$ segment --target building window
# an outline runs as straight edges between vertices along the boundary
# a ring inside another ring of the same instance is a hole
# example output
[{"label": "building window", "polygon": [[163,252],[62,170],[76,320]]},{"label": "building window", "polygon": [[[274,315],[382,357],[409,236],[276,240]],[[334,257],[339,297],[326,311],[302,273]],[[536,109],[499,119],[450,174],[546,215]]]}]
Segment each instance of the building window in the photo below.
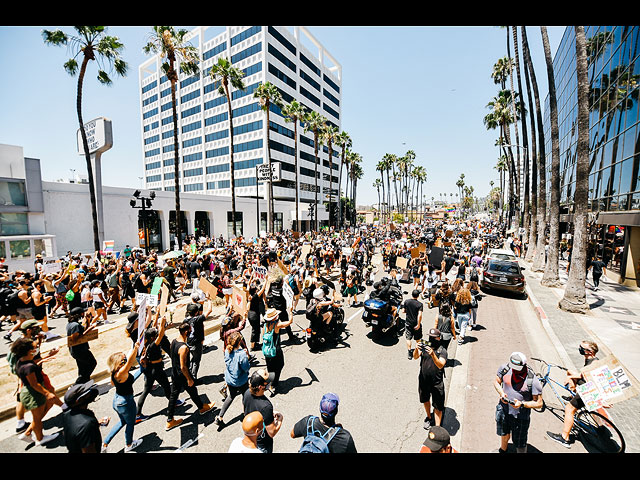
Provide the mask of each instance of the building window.
[{"label": "building window", "polygon": [[0,181],[0,206],[26,206],[27,204],[26,198],[25,183],[21,181],[16,182],[4,181]]},{"label": "building window", "polygon": [[26,213],[0,213],[0,235],[29,235],[28,222],[28,217]]},{"label": "building window", "polygon": [[16,259],[31,258],[31,248],[29,240],[16,240],[14,241],[9,241],[10,255],[12,259]]},{"label": "building window", "polygon": [[[235,219],[237,235],[242,237],[243,233],[243,212],[239,211],[236,211],[236,217]],[[236,235],[233,228],[232,212],[228,210],[227,215],[227,222],[228,238],[234,238]]]}]

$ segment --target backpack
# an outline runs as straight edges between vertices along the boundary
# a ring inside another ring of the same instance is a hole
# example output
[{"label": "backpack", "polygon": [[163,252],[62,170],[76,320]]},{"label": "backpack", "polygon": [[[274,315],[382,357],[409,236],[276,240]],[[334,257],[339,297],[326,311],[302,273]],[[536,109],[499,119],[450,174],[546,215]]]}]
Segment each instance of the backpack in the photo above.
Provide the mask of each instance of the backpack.
[{"label": "backpack", "polygon": [[472,268],[470,275],[470,281],[477,282],[478,282],[479,278],[479,273],[478,275],[477,267],[474,265]]},{"label": "backpack", "polygon": [[276,345],[275,332],[275,328],[269,331],[268,332],[265,327],[263,334],[262,352],[265,357],[271,358],[276,356]]},{"label": "backpack", "polygon": [[[527,375],[526,382],[528,391],[531,392],[532,390],[532,385],[535,375],[534,371],[527,366]],[[510,370],[510,366],[505,366],[501,371],[501,377],[502,377]]]},{"label": "backpack", "polygon": [[[335,426],[326,431],[324,435],[318,435],[315,430],[313,424],[317,417],[313,416],[310,416],[307,423],[307,433],[300,448],[298,453],[330,453],[328,446],[330,442],[340,429],[341,428]],[[328,439],[326,438],[333,430],[333,432]]]}]

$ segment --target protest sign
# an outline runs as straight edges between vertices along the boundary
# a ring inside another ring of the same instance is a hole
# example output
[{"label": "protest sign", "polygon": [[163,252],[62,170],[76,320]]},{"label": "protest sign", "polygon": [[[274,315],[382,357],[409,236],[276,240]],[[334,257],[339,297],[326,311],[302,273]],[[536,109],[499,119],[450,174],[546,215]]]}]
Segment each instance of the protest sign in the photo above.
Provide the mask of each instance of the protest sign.
[{"label": "protest sign", "polygon": [[254,266],[256,265],[252,266],[252,271],[254,275],[254,277],[260,280],[264,280],[266,278],[267,272],[267,268],[262,266]]},{"label": "protest sign", "polygon": [[161,287],[161,292],[159,310],[159,315],[162,316],[166,312],[169,296],[169,291],[166,285],[163,284]]},{"label": "protest sign", "polygon": [[397,257],[396,262],[396,267],[400,269],[406,269],[408,264],[408,259],[407,259],[403,257]]},{"label": "protest sign", "polygon": [[288,310],[289,309],[291,309],[293,305],[294,295],[294,294],[288,282],[283,282],[283,295],[285,298]]},{"label": "protest sign", "polygon": [[581,371],[585,379],[585,384],[578,386],[577,390],[584,402],[588,410],[596,410],[605,404],[612,405],[628,399],[638,394],[638,387],[617,360],[612,354],[603,359],[592,362],[589,366],[585,367]]},{"label": "protest sign", "polygon": [[45,261],[45,262],[42,267],[42,273],[46,275],[47,274],[51,274],[59,272],[62,270],[62,263],[58,260],[48,260],[50,261]]},{"label": "protest sign", "polygon": [[199,283],[198,285],[200,290],[202,290],[210,299],[214,299],[217,295],[218,289],[214,286],[205,278],[201,278]]},{"label": "protest sign", "polygon": [[436,246],[432,247],[431,252],[429,256],[429,264],[435,267],[440,267],[444,254],[444,249],[441,247]]},{"label": "protest sign", "polygon": [[147,294],[143,293],[137,293],[136,296],[136,302],[139,306],[140,305],[142,301],[146,301],[146,305],[154,307],[158,305],[158,296],[156,295]]},{"label": "protest sign", "polygon": [[150,293],[152,295],[158,295],[159,292],[163,283],[163,277],[156,277],[153,282],[152,287]]},{"label": "protest sign", "polygon": [[241,315],[245,315],[247,308],[247,300],[245,291],[233,285],[232,290],[232,306],[237,313]]},{"label": "protest sign", "polygon": [[419,247],[415,247],[411,249],[411,256],[412,258],[416,258],[420,256],[421,251]]},{"label": "protest sign", "polygon": [[87,342],[95,340],[98,338],[98,329],[94,327],[94,329],[85,334],[81,335],[76,341],[72,341],[70,337],[67,337],[67,343],[68,347],[76,346]]}]

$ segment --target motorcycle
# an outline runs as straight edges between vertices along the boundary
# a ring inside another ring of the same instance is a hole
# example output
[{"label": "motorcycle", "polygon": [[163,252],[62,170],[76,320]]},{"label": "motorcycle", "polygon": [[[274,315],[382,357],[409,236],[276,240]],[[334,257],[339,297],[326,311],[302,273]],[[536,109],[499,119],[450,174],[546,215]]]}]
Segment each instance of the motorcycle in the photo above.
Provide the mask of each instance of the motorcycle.
[{"label": "motorcycle", "polygon": [[364,303],[363,321],[372,327],[372,337],[374,340],[379,338],[384,334],[391,331],[395,328],[400,331],[400,320],[397,311],[393,315],[390,303],[384,300],[377,298],[368,298]]},{"label": "motorcycle", "polygon": [[320,315],[315,315],[311,316],[309,326],[305,331],[306,341],[311,351],[317,350],[331,341],[337,341],[340,336],[344,322],[344,310],[340,304],[335,304],[328,307],[332,314],[332,319],[327,326]]}]

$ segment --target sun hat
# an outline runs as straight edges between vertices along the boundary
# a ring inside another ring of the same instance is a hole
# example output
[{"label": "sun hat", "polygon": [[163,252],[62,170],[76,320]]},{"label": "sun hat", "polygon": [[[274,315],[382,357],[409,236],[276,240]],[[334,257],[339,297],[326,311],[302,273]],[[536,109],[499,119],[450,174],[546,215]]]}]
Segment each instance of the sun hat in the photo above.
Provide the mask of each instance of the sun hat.
[{"label": "sun hat", "polygon": [[265,314],[265,321],[268,322],[276,320],[279,318],[279,311],[274,308],[268,308]]}]

